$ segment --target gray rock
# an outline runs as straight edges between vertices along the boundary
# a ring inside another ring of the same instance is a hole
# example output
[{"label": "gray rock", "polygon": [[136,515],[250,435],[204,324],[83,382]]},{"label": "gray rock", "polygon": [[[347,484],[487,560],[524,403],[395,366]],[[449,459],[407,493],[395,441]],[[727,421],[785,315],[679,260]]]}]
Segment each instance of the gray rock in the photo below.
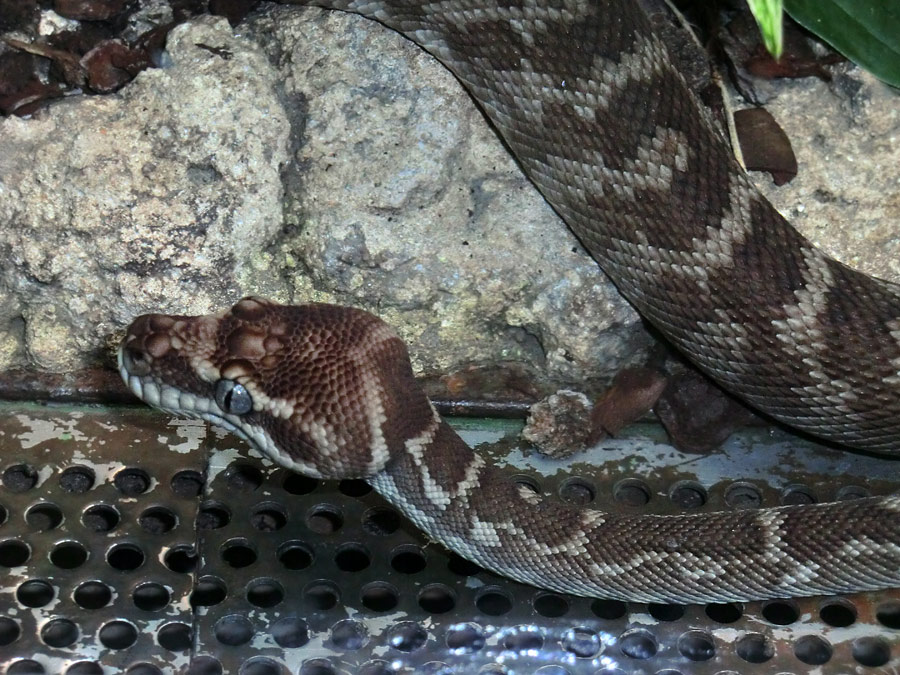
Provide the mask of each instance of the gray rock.
[{"label": "gray rock", "polygon": [[776,80],[772,85],[775,95],[765,105],[790,137],[799,165],[798,176],[786,185],[777,188],[764,173],[751,174],[756,184],[789,221],[829,255],[868,274],[900,283],[900,105],[897,92],[859,68],[848,64],[839,68],[830,83],[814,78]]},{"label": "gray rock", "polygon": [[[153,309],[166,312],[202,313],[232,302],[264,264],[262,251],[280,232],[282,191],[278,167],[287,160],[288,121],[272,86],[277,78],[263,54],[252,42],[234,37],[225,20],[208,18],[173,30],[169,42],[171,66],[145,72],[119,94],[105,97],[72,97],[27,120],[11,118],[0,121],[4,147],[0,164],[0,369],[28,365],[55,372],[96,364],[111,333],[139,313]],[[275,280],[258,286],[260,292],[285,295],[285,286]],[[228,60],[198,44],[230,50]]]},{"label": "gray rock", "polygon": [[297,301],[314,300],[356,305],[372,310],[397,327],[411,345],[415,368],[428,373],[448,372],[470,363],[523,362],[553,381],[579,381],[595,376],[608,377],[624,362],[639,358],[647,340],[635,315],[524,176],[459,84],[440,64],[400,36],[357,16],[311,9],[298,12],[279,9],[254,18],[247,27],[246,36],[260,41],[281,70],[285,98],[306,115],[294,114],[297,151],[285,182],[298,186],[286,209],[285,221],[295,225],[282,243],[286,262],[296,259],[296,273],[288,277]]},{"label": "gray rock", "polygon": [[[7,119],[0,123],[5,152],[0,156],[0,370],[29,364],[52,371],[96,365],[111,336],[135,315],[147,311],[201,313],[220,308],[251,292],[283,301],[329,301],[365,307],[387,319],[407,338],[419,373],[452,373],[468,365],[521,364],[543,390],[561,384],[607,379],[621,367],[643,361],[650,341],[636,316],[526,180],[453,77],[421,50],[376,24],[344,13],[279,7],[253,17],[235,38],[225,21],[205,18],[177,28],[168,42],[169,67],[145,72],[116,96],[64,100],[31,120]],[[843,106],[870,121],[865,154],[879,145],[896,155],[896,142],[884,136],[882,115],[869,106],[874,97],[853,95]],[[828,218],[831,223],[854,222],[860,209],[857,197],[830,200],[852,213]],[[805,169],[803,137],[789,128]],[[880,227],[897,221],[895,198]],[[787,201],[788,216],[817,189],[810,187],[802,201]],[[870,261],[876,255],[852,242],[857,256]],[[896,265],[897,246],[883,258]],[[895,172],[885,189],[896,191]],[[876,250],[894,234],[884,232]],[[841,194],[828,182],[825,191]]]}]

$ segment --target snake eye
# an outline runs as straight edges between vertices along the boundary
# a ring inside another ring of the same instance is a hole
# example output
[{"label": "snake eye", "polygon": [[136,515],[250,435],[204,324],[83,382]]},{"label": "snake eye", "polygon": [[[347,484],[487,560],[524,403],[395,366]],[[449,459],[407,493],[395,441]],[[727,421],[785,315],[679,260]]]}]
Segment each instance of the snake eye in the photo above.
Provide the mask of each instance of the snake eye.
[{"label": "snake eye", "polygon": [[252,398],[244,386],[232,380],[222,379],[216,383],[215,390],[215,400],[220,409],[226,413],[237,415],[242,415],[252,410],[253,404]]}]

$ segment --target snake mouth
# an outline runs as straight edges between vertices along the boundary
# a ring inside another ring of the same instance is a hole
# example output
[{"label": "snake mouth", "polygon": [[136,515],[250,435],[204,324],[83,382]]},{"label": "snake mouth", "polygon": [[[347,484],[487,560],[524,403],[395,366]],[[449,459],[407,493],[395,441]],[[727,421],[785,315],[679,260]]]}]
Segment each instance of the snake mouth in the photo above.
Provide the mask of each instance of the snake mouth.
[{"label": "snake mouth", "polygon": [[240,426],[221,411],[213,399],[195,395],[158,381],[150,375],[135,374],[130,367],[131,363],[124,344],[117,350],[117,362],[120,375],[127,387],[137,398],[154,408],[176,417],[198,419],[222,428],[245,440],[252,445],[256,445],[256,441]]}]

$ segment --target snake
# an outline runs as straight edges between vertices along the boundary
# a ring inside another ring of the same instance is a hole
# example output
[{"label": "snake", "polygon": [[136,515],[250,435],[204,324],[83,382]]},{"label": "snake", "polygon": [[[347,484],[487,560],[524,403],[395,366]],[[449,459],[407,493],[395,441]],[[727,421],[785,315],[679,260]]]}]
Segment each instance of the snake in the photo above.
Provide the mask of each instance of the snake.
[{"label": "snake", "polygon": [[[851,448],[886,454],[900,452],[900,287],[860,273],[828,257],[797,231],[757,192],[683,78],[638,3],[625,0],[337,0],[318,4],[365,15],[403,34],[445,64],[471,95],[534,184],[635,308],[694,364],[722,387],[770,417],[804,433]],[[281,466],[320,479],[362,478],[432,539],[492,572],[551,591],[632,601],[687,603],[744,601],[900,588],[900,494],[829,503],[671,515],[613,513],[575,506],[538,495],[474,453],[439,415],[415,380],[405,344],[386,323],[359,309],[323,304],[285,305],[249,296],[219,313],[203,316],[147,314],[132,321],[119,348],[119,370],[129,389],[148,404],[175,414],[198,417],[233,431]]]}]

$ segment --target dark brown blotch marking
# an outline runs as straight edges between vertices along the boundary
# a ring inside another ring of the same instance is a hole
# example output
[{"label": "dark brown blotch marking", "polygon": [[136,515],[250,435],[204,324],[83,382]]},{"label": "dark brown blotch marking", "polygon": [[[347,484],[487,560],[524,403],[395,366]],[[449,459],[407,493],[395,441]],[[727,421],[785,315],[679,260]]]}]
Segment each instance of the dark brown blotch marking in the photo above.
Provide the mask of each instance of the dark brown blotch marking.
[{"label": "dark brown blotch marking", "polygon": [[231,314],[236,318],[245,321],[258,321],[265,317],[268,310],[272,306],[269,302],[259,298],[252,297],[248,297],[241,300],[232,307]]},{"label": "dark brown blotch marking", "polygon": [[168,335],[160,333],[154,333],[146,338],[144,342],[144,347],[149,355],[156,359],[162,358],[171,349],[171,341]]},{"label": "dark brown blotch marking", "polygon": [[267,354],[264,345],[266,334],[262,327],[258,328],[244,325],[246,326],[240,326],[230,331],[226,338],[226,345],[229,355],[235,358],[255,360],[261,358]]}]

